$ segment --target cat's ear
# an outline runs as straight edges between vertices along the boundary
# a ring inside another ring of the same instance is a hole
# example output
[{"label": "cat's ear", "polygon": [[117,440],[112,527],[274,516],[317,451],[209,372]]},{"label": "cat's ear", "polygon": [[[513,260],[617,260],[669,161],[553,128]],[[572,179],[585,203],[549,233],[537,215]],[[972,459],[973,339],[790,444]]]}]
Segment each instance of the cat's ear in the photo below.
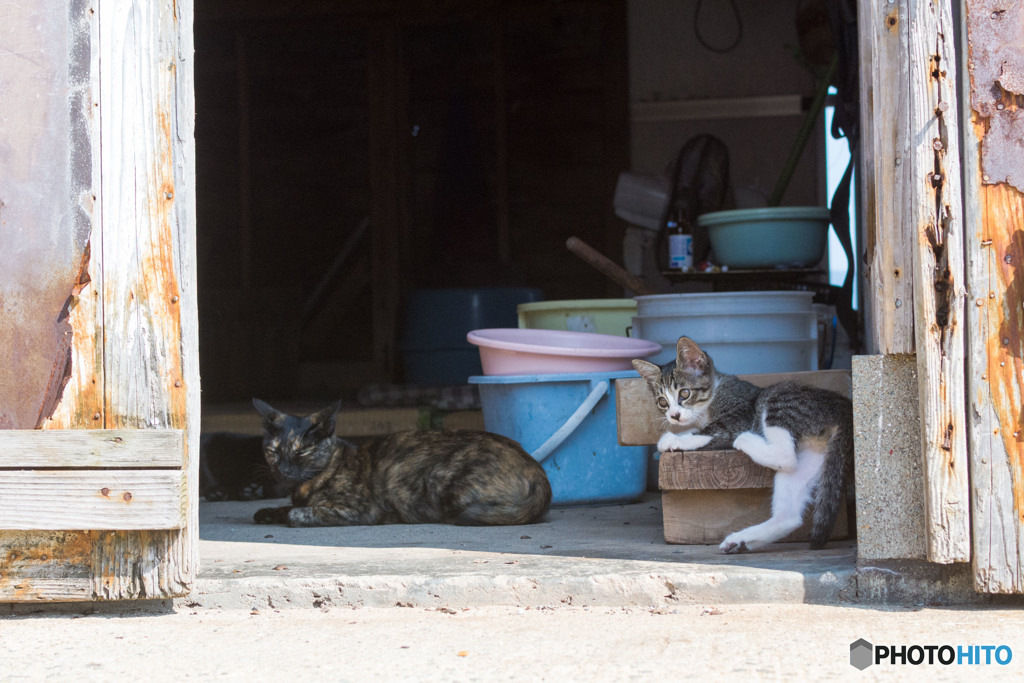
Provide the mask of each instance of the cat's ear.
[{"label": "cat's ear", "polygon": [[340,409],[341,405],[341,401],[337,401],[329,406],[311,414],[308,418],[312,424],[324,427],[324,430],[329,434],[334,434],[336,425],[335,422],[335,416]]},{"label": "cat's ear", "polygon": [[710,357],[690,338],[684,336],[679,338],[677,345],[677,368],[684,369],[688,372],[695,375],[702,375],[711,371],[712,365]]},{"label": "cat's ear", "polygon": [[252,401],[254,407],[263,418],[265,424],[275,426],[280,426],[286,418],[286,414],[275,409],[265,402],[257,398],[253,398]]},{"label": "cat's ear", "polygon": [[648,384],[653,386],[660,382],[661,376],[661,370],[659,366],[647,361],[638,359],[634,359],[632,363],[637,372],[646,380]]}]

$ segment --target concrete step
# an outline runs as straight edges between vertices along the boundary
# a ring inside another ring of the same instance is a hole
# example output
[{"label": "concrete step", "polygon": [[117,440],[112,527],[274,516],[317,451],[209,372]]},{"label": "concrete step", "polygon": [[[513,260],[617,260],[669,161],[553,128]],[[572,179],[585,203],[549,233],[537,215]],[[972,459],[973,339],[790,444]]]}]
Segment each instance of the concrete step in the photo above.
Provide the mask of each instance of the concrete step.
[{"label": "concrete step", "polygon": [[528,608],[568,605],[659,607],[688,604],[769,603],[838,603],[855,599],[856,547],[852,541],[833,542],[824,550],[810,551],[804,543],[774,545],[755,553],[723,556],[715,546],[671,545],[664,543],[660,494],[648,494],[641,502],[625,505],[553,509],[541,524],[511,527],[460,527],[445,525],[388,525],[369,527],[293,528],[255,525],[251,518],[256,509],[285,501],[200,503],[200,572],[194,592],[181,602],[188,607],[278,609],[289,607],[364,606],[407,606],[455,609],[487,605],[508,605]]}]

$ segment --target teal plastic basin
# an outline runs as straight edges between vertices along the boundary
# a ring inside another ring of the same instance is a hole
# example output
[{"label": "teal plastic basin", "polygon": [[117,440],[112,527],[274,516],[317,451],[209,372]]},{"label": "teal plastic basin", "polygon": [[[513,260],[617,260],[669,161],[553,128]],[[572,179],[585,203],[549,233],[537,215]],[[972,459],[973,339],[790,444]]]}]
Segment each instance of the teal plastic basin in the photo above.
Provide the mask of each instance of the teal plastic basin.
[{"label": "teal plastic basin", "polygon": [[809,267],[818,263],[824,255],[830,221],[829,209],[821,207],[767,207],[706,213],[698,218],[698,225],[705,227],[713,250],[713,262],[733,268]]}]

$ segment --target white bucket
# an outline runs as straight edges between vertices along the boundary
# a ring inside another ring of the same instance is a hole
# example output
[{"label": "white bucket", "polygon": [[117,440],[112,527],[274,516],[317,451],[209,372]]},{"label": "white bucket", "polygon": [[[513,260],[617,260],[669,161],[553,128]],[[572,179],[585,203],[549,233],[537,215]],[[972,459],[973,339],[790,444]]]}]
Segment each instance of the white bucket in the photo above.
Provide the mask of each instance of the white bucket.
[{"label": "white bucket", "polygon": [[637,303],[637,315],[643,317],[674,315],[697,315],[702,314],[721,315],[774,312],[804,312],[811,311],[812,292],[800,291],[753,291],[749,292],[731,292],[667,294],[634,297]]},{"label": "white bucket", "polygon": [[662,344],[664,351],[647,359],[659,365],[675,360],[675,343],[681,335],[689,337],[711,356],[718,370],[731,374],[745,374],[818,370],[818,320],[811,304],[813,292],[765,291],[658,295],[637,297],[638,315],[633,318],[633,336]]}]

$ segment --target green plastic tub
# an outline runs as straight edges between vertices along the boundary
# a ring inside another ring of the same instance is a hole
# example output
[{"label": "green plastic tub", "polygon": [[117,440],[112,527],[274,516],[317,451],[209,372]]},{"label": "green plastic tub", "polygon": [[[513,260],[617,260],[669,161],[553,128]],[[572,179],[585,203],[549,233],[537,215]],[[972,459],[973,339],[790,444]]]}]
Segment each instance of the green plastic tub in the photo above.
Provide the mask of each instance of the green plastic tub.
[{"label": "green plastic tub", "polygon": [[705,227],[713,250],[715,263],[733,268],[809,267],[818,263],[824,255],[830,222],[829,209],[819,207],[766,207],[761,208],[721,211],[703,214],[698,219],[698,225]]},{"label": "green plastic tub", "polygon": [[586,299],[580,300],[545,301],[521,304],[517,306],[519,328],[532,329],[565,330],[579,332],[591,332],[628,337],[627,330],[632,325],[632,317],[637,314],[637,305],[634,299]]}]

